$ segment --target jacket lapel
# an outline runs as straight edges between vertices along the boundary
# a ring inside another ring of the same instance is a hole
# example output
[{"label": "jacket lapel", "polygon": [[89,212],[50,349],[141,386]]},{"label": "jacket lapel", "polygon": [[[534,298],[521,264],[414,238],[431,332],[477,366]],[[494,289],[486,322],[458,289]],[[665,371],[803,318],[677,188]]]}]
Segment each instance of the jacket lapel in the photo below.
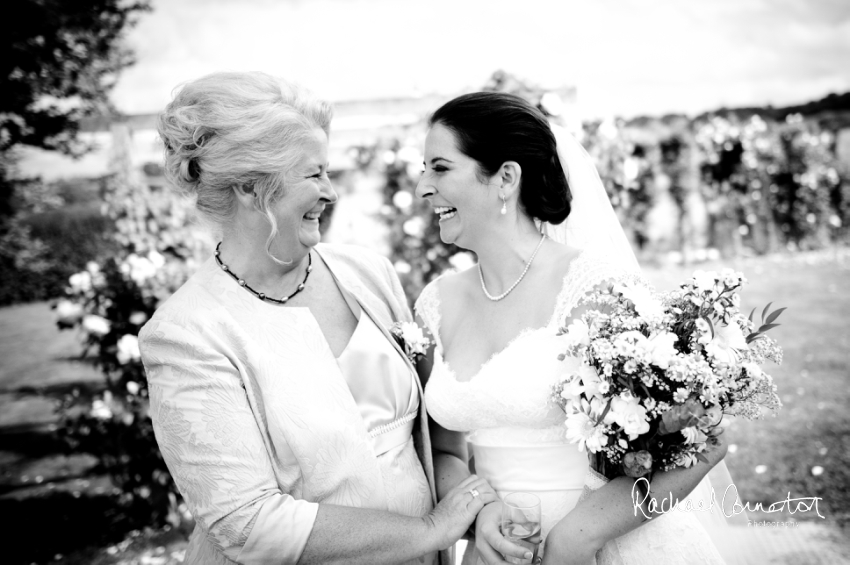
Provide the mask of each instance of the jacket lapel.
[{"label": "jacket lapel", "polygon": [[[388,330],[394,321],[392,317],[392,307],[382,309],[380,298],[364,286],[359,277],[367,278],[384,287],[383,298],[391,297],[392,293],[386,281],[378,280],[372,272],[368,271],[366,265],[346,264],[341,260],[338,261],[332,249],[324,246],[317,246],[315,249],[324,261],[339,285],[356,299],[365,313],[371,317],[384,335],[402,357],[412,374],[420,396],[420,407],[415,442],[419,456],[431,488],[433,503],[437,504],[435,480],[427,413],[422,385],[418,373],[412,363]],[[380,315],[385,309],[389,314]],[[360,268],[361,274],[355,271]]]}]

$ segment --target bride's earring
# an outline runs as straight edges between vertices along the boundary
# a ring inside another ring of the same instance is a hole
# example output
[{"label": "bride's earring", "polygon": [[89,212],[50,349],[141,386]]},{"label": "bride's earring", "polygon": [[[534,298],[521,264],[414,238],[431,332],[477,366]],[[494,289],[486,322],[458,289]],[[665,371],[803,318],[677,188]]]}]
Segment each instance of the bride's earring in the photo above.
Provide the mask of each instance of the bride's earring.
[{"label": "bride's earring", "polygon": [[504,195],[502,195],[501,198],[503,202],[500,212],[501,215],[506,215],[507,211],[506,204],[506,199]]}]

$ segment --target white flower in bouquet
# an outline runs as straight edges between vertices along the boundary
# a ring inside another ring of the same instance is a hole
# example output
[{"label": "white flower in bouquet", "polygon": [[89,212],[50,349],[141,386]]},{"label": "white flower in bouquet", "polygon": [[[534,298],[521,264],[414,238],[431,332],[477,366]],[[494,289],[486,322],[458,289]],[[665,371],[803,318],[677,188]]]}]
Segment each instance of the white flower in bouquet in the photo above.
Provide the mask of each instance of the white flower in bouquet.
[{"label": "white flower in bouquet", "polygon": [[650,289],[641,285],[633,285],[623,284],[617,289],[622,295],[633,303],[636,311],[643,319],[652,324],[659,323],[663,317],[664,313],[664,309],[663,305],[659,299],[655,297]]},{"label": "white flower in bouquet", "polygon": [[568,348],[590,345],[589,328],[586,322],[580,318],[576,318],[569,326],[564,334],[564,340]]},{"label": "white flower in bouquet", "polygon": [[584,385],[582,384],[580,376],[576,375],[572,375],[562,378],[563,387],[560,393],[561,398],[568,402],[577,401],[582,393],[585,389]]},{"label": "white flower in bouquet", "polygon": [[100,336],[103,336],[109,333],[111,326],[110,322],[106,319],[100,316],[94,315],[85,315],[82,320],[82,328],[89,333]]},{"label": "white flower in bouquet", "polygon": [[72,326],[81,320],[84,314],[84,308],[79,304],[62,298],[56,305],[56,313],[57,321],[60,325],[69,327]]},{"label": "white flower in bouquet", "polygon": [[[617,355],[624,358],[634,357],[640,360],[648,359],[650,352],[649,340],[641,332],[634,330],[630,330],[622,333],[616,336],[613,342],[614,349]],[[635,359],[628,360],[636,363]]]},{"label": "white flower in bouquet", "polygon": [[741,273],[737,272],[730,268],[723,268],[720,273],[720,277],[722,281],[726,286],[730,288],[734,288],[741,285],[746,280]]},{"label": "white flower in bouquet", "polygon": [[589,397],[599,397],[607,393],[610,386],[607,381],[603,381],[595,368],[583,362],[579,369],[578,376],[581,381],[584,394]]},{"label": "white flower in bouquet", "polygon": [[701,440],[702,435],[696,427],[690,426],[679,431],[685,437],[685,443],[691,444],[696,443]]},{"label": "white flower in bouquet", "polygon": [[670,332],[663,331],[650,336],[648,340],[649,351],[651,356],[651,363],[662,369],[667,369],[672,359],[678,354],[673,344],[679,339],[676,335]]},{"label": "white flower in bouquet", "polygon": [[606,362],[611,360],[614,356],[616,352],[611,342],[607,339],[600,338],[593,341],[591,346],[593,355],[601,361]]},{"label": "white flower in bouquet", "polygon": [[684,403],[690,396],[690,391],[686,388],[680,386],[673,394],[673,398],[674,402],[679,403]]},{"label": "white flower in bouquet", "polygon": [[581,409],[576,408],[566,417],[566,432],[565,436],[568,442],[573,443],[577,443],[580,451],[585,451],[585,449],[593,453],[600,451],[608,442],[608,438],[602,426],[597,426],[596,422],[597,418],[589,403],[583,398],[580,403]]},{"label": "white flower in bouquet", "polygon": [[742,365],[742,367],[746,372],[748,377],[756,379],[760,378],[763,374],[762,370],[757,363],[753,362],[747,362]]},{"label": "white flower in bouquet", "polygon": [[634,440],[639,436],[649,431],[649,424],[646,409],[639,402],[638,398],[627,392],[625,392],[611,399],[611,408],[606,418],[607,421],[609,418],[619,425],[628,436],[630,440]]},{"label": "white flower in bouquet", "polygon": [[716,361],[732,365],[738,362],[739,356],[738,352],[749,349],[746,339],[737,323],[727,324],[715,324],[715,330],[714,335],[705,346],[706,353]]},{"label": "white flower in bouquet", "polygon": [[688,468],[695,465],[698,460],[695,453],[687,452],[683,452],[675,456],[674,462],[677,467]]},{"label": "white flower in bouquet", "polygon": [[701,292],[709,291],[714,289],[717,281],[718,276],[716,272],[710,271],[697,270],[692,275],[694,286]]},{"label": "white flower in bouquet", "polygon": [[132,361],[138,361],[140,358],[140,351],[137,336],[126,334],[118,340],[116,356],[120,364],[126,364]]}]

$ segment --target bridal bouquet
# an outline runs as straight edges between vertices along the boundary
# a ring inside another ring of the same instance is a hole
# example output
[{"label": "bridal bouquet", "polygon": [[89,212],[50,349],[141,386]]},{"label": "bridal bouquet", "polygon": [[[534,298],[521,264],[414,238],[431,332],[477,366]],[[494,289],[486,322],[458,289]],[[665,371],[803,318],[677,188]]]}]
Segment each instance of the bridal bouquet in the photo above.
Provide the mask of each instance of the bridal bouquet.
[{"label": "bridal bouquet", "polygon": [[661,470],[693,466],[715,442],[725,415],[755,419],[761,417],[763,408],[773,412],[781,406],[772,378],[760,368],[768,359],[781,364],[782,350],[765,332],[778,325],[774,322],[785,308],[770,312],[770,304],[762,311],[759,325],[753,323],[754,310],[748,318],[739,311],[739,290],[746,280],[742,274],[725,268],[721,273],[698,271],[675,291],[660,296],[641,284],[622,282],[591,293],[582,300],[589,310],[560,331],[566,349],[559,359],[576,358],[579,362],[578,369],[571,369],[553,389],[553,399],[566,413],[566,439],[589,452],[593,469],[610,479],[622,475],[636,478]]}]

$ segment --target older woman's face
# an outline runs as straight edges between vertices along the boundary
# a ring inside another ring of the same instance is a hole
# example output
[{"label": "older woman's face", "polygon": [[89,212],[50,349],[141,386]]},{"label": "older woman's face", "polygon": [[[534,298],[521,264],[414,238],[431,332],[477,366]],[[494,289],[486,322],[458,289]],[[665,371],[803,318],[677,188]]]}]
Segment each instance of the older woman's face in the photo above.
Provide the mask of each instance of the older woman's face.
[{"label": "older woman's face", "polygon": [[287,186],[282,197],[274,204],[274,211],[278,224],[279,234],[277,238],[283,247],[291,249],[296,246],[310,248],[320,242],[319,219],[326,205],[335,203],[338,197],[328,178],[328,137],[322,129],[316,128],[306,143],[302,146],[303,156],[299,163],[288,177]]}]

